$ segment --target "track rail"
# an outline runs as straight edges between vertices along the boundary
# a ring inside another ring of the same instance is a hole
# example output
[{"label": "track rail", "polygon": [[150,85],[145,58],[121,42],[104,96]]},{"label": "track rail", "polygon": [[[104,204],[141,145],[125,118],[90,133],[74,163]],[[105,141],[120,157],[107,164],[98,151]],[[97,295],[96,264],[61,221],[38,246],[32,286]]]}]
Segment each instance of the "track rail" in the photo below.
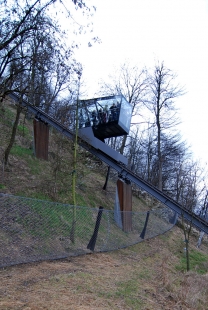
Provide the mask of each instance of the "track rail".
[{"label": "track rail", "polygon": [[[134,183],[155,198],[168,207],[174,211],[180,216],[184,216],[184,218],[190,222],[199,229],[203,231],[208,235],[208,222],[201,218],[191,211],[185,208],[167,195],[158,189],[135,174],[125,166],[107,155],[100,150],[95,148],[88,143],[79,136],[78,144],[85,149],[115,170],[116,170],[121,178],[128,180]],[[58,122],[47,114],[36,107],[29,104],[27,101],[23,100],[20,101],[20,97],[13,93],[9,95],[9,96],[33,114],[34,114],[36,118],[50,125],[61,133],[68,138],[73,139],[75,134],[70,130],[63,125]]]}]

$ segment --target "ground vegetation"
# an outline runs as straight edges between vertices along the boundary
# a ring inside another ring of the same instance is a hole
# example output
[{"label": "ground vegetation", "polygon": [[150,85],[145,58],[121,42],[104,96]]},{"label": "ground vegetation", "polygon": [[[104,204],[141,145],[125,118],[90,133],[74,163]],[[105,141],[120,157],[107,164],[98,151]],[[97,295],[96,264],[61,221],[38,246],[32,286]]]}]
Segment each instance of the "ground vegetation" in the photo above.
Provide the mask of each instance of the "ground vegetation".
[{"label": "ground vegetation", "polygon": [[[205,235],[200,248],[196,248],[199,232],[192,229],[189,240],[190,262],[190,271],[186,273],[186,255],[183,231],[177,226],[165,234],[122,250],[105,253],[89,254],[78,257],[70,257],[64,260],[48,261],[14,266],[1,269],[0,300],[0,309],[53,309],[58,308],[67,309],[170,309],[205,310],[208,302],[207,280],[208,264],[208,241]],[[50,135],[49,161],[36,159],[33,153],[32,128],[32,120],[28,119],[21,112],[17,133],[8,163],[5,170],[1,169],[1,176],[0,187],[1,193],[5,193],[68,203],[73,201],[71,189],[73,184],[71,176],[73,165],[73,142],[64,138],[51,128]],[[107,208],[113,208],[115,196],[115,183],[118,176],[111,170],[109,182],[106,190],[102,190],[105,179],[106,166],[84,150],[78,147],[76,191],[77,195],[77,204],[93,207],[103,206]],[[14,105],[8,102],[5,106],[1,108],[1,135],[0,150],[2,155],[15,115]],[[145,210],[156,207],[156,202],[135,188],[133,206],[134,210]]]}]

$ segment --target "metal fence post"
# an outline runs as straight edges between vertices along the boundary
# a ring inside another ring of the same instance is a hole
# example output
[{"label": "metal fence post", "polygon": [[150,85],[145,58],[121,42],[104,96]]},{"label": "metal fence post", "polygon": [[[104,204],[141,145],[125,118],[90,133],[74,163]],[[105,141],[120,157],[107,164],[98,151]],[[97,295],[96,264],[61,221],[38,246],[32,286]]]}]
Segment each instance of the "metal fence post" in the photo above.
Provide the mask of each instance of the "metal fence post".
[{"label": "metal fence post", "polygon": [[95,246],[97,238],[98,233],[101,220],[103,211],[103,207],[100,206],[99,209],[96,222],[94,232],[87,246],[87,249],[91,249],[89,250],[94,251]]},{"label": "metal fence post", "polygon": [[169,219],[169,223],[172,224],[174,224],[175,225],[178,219],[178,215],[176,211],[173,216]]},{"label": "metal fence post", "polygon": [[145,222],[144,227],[141,234],[140,235],[141,238],[144,239],[145,235],[148,222],[150,211],[147,212],[147,213]]}]

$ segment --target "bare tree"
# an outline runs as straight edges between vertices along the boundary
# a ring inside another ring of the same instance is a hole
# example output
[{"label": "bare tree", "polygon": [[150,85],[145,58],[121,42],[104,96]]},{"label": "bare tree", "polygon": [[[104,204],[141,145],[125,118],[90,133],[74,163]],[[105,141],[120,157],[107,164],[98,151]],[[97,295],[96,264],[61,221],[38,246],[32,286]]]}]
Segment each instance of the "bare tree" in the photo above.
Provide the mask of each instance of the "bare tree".
[{"label": "bare tree", "polygon": [[[31,41],[31,37],[34,37],[34,33],[38,34],[45,33],[44,41],[47,41],[47,35],[52,36],[59,42],[59,46],[65,42],[60,39],[65,37],[63,35],[55,36],[59,27],[58,22],[60,18],[60,8],[63,7],[63,11],[71,18],[70,11],[60,0],[22,0],[24,1],[13,0],[9,1],[3,0],[0,3],[0,11],[1,15],[0,22],[0,96],[3,97],[15,89],[11,89],[11,79],[21,71],[25,69],[28,59],[28,54],[25,58],[25,52],[29,53],[29,43],[26,48],[26,42]],[[90,11],[90,8],[81,0],[71,0],[70,3],[78,9]],[[53,20],[49,16],[50,12],[49,10],[52,5],[55,5],[55,3],[59,3],[59,7],[55,8],[59,13]],[[16,61],[21,57],[21,66],[12,71],[12,77],[8,69],[14,61]],[[24,58],[18,52],[24,43]],[[33,65],[39,58],[33,58]],[[33,44],[33,55],[36,54],[34,48],[35,44]],[[44,59],[44,54],[42,54],[40,59]],[[50,50],[50,45],[48,45],[48,49]],[[95,37],[93,41],[97,41]],[[47,23],[47,30],[45,26]],[[58,50],[57,52],[57,58],[58,56]],[[31,65],[31,59],[29,59]],[[37,35],[35,35],[36,39]]]},{"label": "bare tree", "polygon": [[162,174],[163,158],[161,150],[162,142],[162,133],[165,131],[170,129],[175,126],[179,123],[176,114],[176,108],[174,102],[178,97],[184,94],[184,92],[182,88],[175,84],[176,75],[169,69],[165,67],[164,62],[156,64],[154,68],[153,73],[148,73],[148,82],[149,88],[148,99],[145,103],[146,107],[153,113],[154,117],[154,123],[157,129],[157,146],[158,168],[158,188],[162,191]]},{"label": "bare tree", "polygon": [[[202,182],[204,173],[197,162],[186,163],[186,166],[180,167],[180,187],[179,192],[180,190],[179,202],[187,209],[191,211],[196,213],[199,206],[201,202],[201,198],[203,197],[204,187]],[[184,235],[185,249],[186,255],[187,271],[191,270],[190,269],[190,256],[189,249],[190,237],[193,225],[191,221],[187,222],[184,218],[184,216],[182,213],[182,227]]]},{"label": "bare tree", "polygon": [[[0,96],[3,98],[6,94],[16,91],[19,95],[20,100],[27,99],[30,103],[42,108],[48,113],[52,106],[58,103],[58,97],[63,91],[69,95],[73,92],[73,87],[76,87],[76,82],[80,77],[82,73],[82,67],[73,57],[73,47],[67,47],[57,38],[64,37],[64,33],[60,29],[56,21],[51,19],[47,14],[46,10],[51,4],[56,2],[55,0],[45,1],[26,1],[20,4],[17,0],[13,0],[13,2],[9,3],[10,7],[7,7],[7,1],[3,2],[5,15],[0,21],[1,25],[0,58]],[[10,140],[4,154],[3,165],[7,165],[10,151],[14,142],[21,109],[17,108],[16,118],[14,123]],[[72,1],[81,8],[86,5],[81,1]]]},{"label": "bare tree", "polygon": [[[205,197],[203,203],[203,205],[199,212],[200,217],[201,217],[206,220],[207,220],[208,223],[208,192],[206,189],[205,193]],[[201,245],[201,244],[204,234],[203,230],[202,232],[201,230],[200,234],[197,244],[198,249]]]},{"label": "bare tree", "polygon": [[[0,21],[1,36],[0,47],[0,65],[1,91],[1,95],[4,95],[4,92],[8,92],[7,86],[8,80],[10,76],[8,69],[9,64],[15,60],[16,60],[17,54],[17,50],[22,43],[26,41],[30,36],[32,31],[40,29],[39,18],[41,14],[45,11],[48,6],[49,6],[56,1],[54,0],[45,1],[41,6],[40,0],[23,2],[13,1],[8,3],[5,1],[1,2],[1,15],[2,17]],[[13,55],[16,54],[16,56]]]},{"label": "bare tree", "polygon": [[[147,85],[146,74],[145,69],[140,70],[135,66],[131,66],[127,63],[119,68],[114,76],[110,76],[110,83],[102,83],[101,94],[108,95],[113,95],[122,94],[131,105],[132,107],[132,116],[139,115],[140,109],[142,108],[144,100],[147,90]],[[127,134],[121,138],[119,150],[123,155],[127,140]]]}]

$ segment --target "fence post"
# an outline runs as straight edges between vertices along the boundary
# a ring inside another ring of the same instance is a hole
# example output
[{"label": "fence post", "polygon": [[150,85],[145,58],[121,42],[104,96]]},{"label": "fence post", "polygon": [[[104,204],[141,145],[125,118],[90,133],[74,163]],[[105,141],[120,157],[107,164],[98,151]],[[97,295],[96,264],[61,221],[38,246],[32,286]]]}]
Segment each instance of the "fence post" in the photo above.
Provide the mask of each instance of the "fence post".
[{"label": "fence post", "polygon": [[145,222],[144,227],[141,234],[140,233],[140,238],[144,239],[145,235],[148,222],[150,211],[147,212],[147,213]]},{"label": "fence post", "polygon": [[103,211],[103,207],[101,206],[100,205],[99,209],[96,222],[93,235],[92,236],[87,246],[87,249],[91,249],[89,250],[94,251],[95,246],[96,242],[99,229],[102,216]]},{"label": "fence post", "polygon": [[106,179],[105,183],[103,187],[103,190],[106,190],[109,177],[110,171],[110,166],[108,166],[108,171],[107,172]]},{"label": "fence post", "polygon": [[178,219],[178,215],[176,211],[173,216],[169,219],[169,223],[172,224],[174,224],[175,225]]}]

